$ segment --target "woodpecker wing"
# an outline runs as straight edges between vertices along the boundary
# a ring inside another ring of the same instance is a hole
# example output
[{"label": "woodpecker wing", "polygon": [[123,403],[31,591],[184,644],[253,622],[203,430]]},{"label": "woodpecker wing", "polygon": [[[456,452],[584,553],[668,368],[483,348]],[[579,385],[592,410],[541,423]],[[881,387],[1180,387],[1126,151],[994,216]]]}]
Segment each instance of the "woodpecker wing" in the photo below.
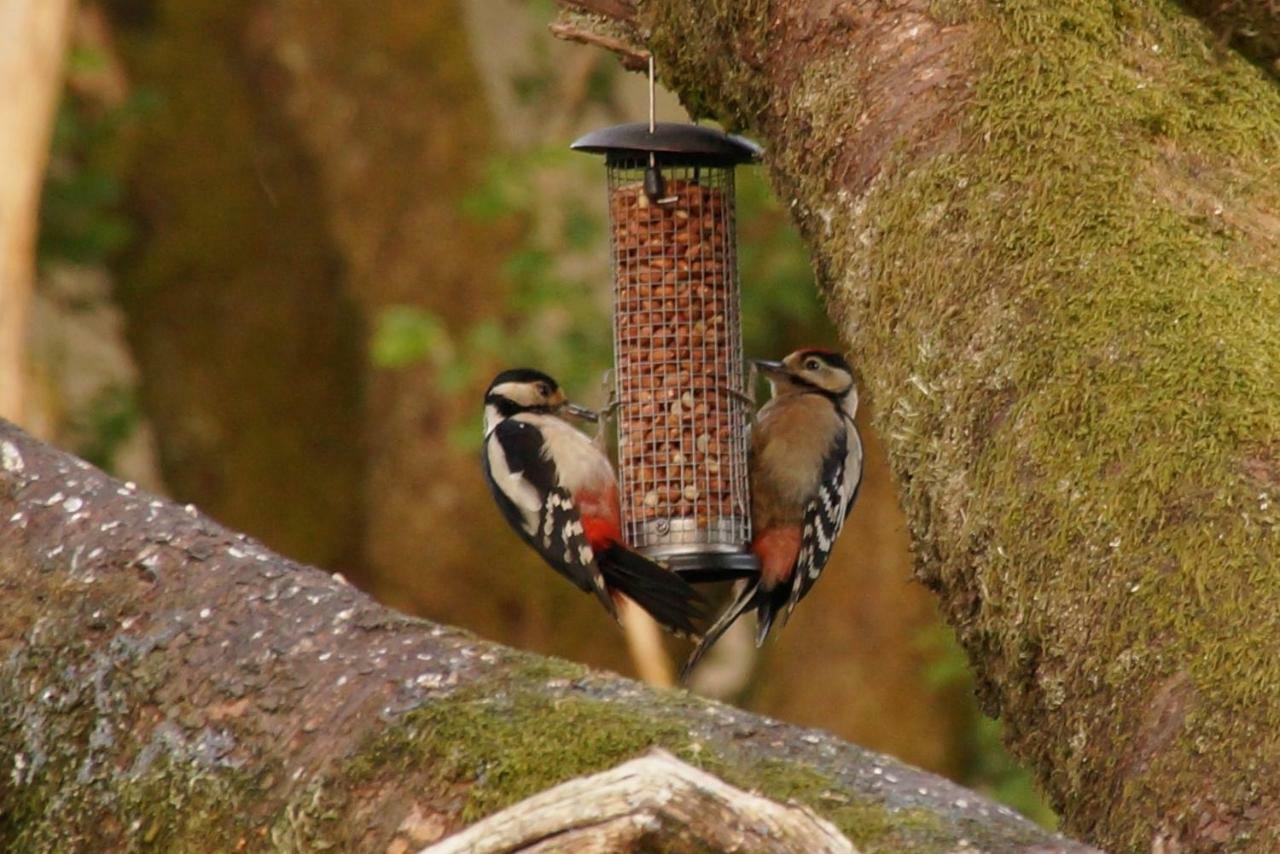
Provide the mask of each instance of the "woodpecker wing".
[{"label": "woodpecker wing", "polygon": [[533,548],[554,568],[584,591],[595,592],[610,612],[614,612],[613,602],[606,592],[595,554],[585,535],[579,511],[569,491],[560,485],[555,465],[545,452],[544,438],[536,425],[517,419],[505,419],[497,425],[486,440],[484,463],[490,488],[503,515],[525,542]]},{"label": "woodpecker wing", "polygon": [[802,526],[801,543],[791,584],[791,592],[787,607],[788,614],[809,591],[823,570],[845,521],[855,502],[863,473],[863,454],[860,436],[852,421],[844,418],[844,427],[823,462],[819,490],[807,505]]}]

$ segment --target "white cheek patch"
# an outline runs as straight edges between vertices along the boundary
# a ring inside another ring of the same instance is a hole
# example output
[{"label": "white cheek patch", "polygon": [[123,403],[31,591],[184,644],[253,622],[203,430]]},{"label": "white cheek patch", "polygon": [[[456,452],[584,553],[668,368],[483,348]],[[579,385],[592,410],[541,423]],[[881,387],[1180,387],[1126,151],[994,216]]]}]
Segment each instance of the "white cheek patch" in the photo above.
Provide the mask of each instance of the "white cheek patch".
[{"label": "white cheek patch", "polygon": [[510,400],[522,406],[535,406],[542,402],[541,397],[529,383],[517,382],[507,382],[494,387],[490,393]]},{"label": "white cheek patch", "polygon": [[501,422],[503,418],[498,409],[494,404],[486,404],[484,411],[484,417],[483,436],[487,439]]}]

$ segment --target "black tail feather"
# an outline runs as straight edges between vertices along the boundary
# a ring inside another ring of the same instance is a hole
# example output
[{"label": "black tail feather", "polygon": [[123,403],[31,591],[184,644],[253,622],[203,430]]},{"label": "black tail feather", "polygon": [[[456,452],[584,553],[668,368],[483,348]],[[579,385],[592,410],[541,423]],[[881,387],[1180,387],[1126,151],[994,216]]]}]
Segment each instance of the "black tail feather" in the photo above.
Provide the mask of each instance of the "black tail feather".
[{"label": "black tail feather", "polygon": [[607,586],[611,589],[626,595],[667,629],[681,635],[696,637],[700,634],[696,623],[705,617],[705,599],[689,584],[678,576],[641,555],[622,546],[616,545],[598,554],[598,565]]},{"label": "black tail feather", "polygon": [[778,614],[783,611],[789,600],[790,588],[785,585],[780,585],[771,591],[760,590],[755,602],[757,621],[757,627],[755,642],[757,647],[762,646],[769,633]]},{"label": "black tail feather", "polygon": [[755,640],[757,647],[761,646],[769,633],[775,618],[785,607],[789,599],[788,587],[780,586],[770,591],[760,586],[760,580],[758,576],[749,582],[706,632],[701,640],[695,647],[680,673],[680,682],[684,682],[701,659],[737,619],[749,610],[755,609],[757,621]]},{"label": "black tail feather", "polygon": [[760,587],[758,577],[747,582],[743,589],[706,632],[689,656],[680,673],[679,681],[683,684],[700,660],[739,617],[752,607],[759,607],[767,594]]}]

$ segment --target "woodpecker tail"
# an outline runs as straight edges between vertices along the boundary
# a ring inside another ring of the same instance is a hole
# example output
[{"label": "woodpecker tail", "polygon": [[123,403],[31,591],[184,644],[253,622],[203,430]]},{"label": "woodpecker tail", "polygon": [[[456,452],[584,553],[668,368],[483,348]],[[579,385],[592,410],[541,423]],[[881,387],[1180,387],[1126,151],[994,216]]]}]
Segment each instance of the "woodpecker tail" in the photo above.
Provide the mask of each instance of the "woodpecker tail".
[{"label": "woodpecker tail", "polygon": [[[778,614],[783,612],[789,601],[791,592],[790,585],[780,585],[769,591],[761,589],[757,595],[754,603],[757,611],[757,630],[755,640],[757,648],[762,646],[770,631],[774,621]],[[786,616],[783,621],[785,625]]]},{"label": "woodpecker tail", "polygon": [[694,621],[704,619],[705,599],[689,584],[678,576],[639,554],[621,545],[616,544],[597,554],[597,562],[607,587],[630,598],[665,628],[679,635],[699,637],[700,633]]},{"label": "woodpecker tail", "polygon": [[762,586],[759,575],[746,583],[737,596],[704,634],[682,668],[679,679],[683,684],[698,663],[735,621],[753,607],[757,613],[756,646],[762,645],[769,632],[774,619],[788,601],[787,586],[781,586],[772,590],[766,590]]}]

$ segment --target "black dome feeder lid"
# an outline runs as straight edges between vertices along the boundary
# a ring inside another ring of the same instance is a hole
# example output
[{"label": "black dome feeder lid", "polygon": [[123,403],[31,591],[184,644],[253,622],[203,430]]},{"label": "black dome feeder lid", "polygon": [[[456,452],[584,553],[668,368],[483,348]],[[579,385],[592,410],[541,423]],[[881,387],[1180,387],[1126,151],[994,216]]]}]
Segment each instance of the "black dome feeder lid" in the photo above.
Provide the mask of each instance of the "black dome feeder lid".
[{"label": "black dome feeder lid", "polygon": [[722,165],[728,166],[757,161],[764,150],[753,141],[709,127],[685,123],[659,122],[651,133],[647,121],[613,126],[590,132],[573,142],[569,148],[578,151],[605,154],[607,163],[624,160],[647,158],[652,151],[660,164]]}]

